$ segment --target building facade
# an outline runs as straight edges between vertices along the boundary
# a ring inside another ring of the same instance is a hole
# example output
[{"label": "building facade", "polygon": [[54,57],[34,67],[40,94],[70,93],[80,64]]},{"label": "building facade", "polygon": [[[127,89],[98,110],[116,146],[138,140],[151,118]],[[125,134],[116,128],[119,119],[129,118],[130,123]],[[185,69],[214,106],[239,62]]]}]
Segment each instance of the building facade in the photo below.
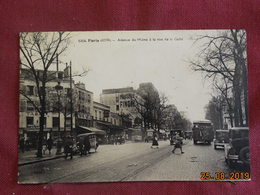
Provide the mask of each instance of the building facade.
[{"label": "building facade", "polygon": [[85,84],[80,82],[75,84],[74,92],[75,96],[76,97],[74,102],[75,106],[75,112],[76,126],[91,127],[93,126],[93,115],[92,113],[94,112],[93,103],[93,92],[86,90],[85,85]]},{"label": "building facade", "polygon": [[106,132],[106,133],[102,140],[103,143],[113,143],[114,138],[120,136],[124,136],[125,129],[124,128],[122,125],[123,124],[122,119],[122,118],[119,114],[112,112],[110,106],[97,102],[94,101],[93,106],[93,124],[94,128],[100,129]]},{"label": "building facade", "polygon": [[[67,132],[71,132],[71,121],[70,102],[68,93],[70,92],[70,81],[68,75],[66,75],[66,71],[48,71],[48,76],[49,80],[46,84],[45,91],[46,89],[46,113],[44,119],[44,135],[45,139],[51,135],[56,137]],[[36,83],[33,79],[32,73],[27,69],[21,69],[20,76],[20,90],[21,92],[19,106],[20,104],[19,117],[19,134],[24,136],[26,141],[27,139],[32,146],[36,146],[37,138],[39,130],[40,116],[36,109],[33,105],[40,106],[39,102],[38,91]],[[75,118],[72,114],[72,127],[75,128]],[[66,114],[64,113],[65,107],[68,108]],[[38,70],[38,74],[41,75],[42,71]],[[57,86],[59,86],[59,91],[57,91]],[[72,83],[73,88],[75,83]],[[38,88],[41,90],[41,87]]]},{"label": "building facade", "polygon": [[131,121],[131,125],[132,127],[135,123],[136,118],[140,118],[140,115],[137,110],[135,101],[136,99],[140,99],[140,97],[132,87],[125,87],[127,88],[110,89],[106,89],[102,90],[102,93],[100,97],[100,101],[104,104],[110,106],[112,112],[116,113],[122,116],[128,116]]}]

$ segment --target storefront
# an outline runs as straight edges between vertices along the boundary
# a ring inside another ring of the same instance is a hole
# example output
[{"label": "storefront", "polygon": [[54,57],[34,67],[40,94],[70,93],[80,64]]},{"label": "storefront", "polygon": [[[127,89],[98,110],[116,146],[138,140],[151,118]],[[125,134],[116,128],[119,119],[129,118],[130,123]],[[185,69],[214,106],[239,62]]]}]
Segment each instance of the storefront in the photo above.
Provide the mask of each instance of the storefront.
[{"label": "storefront", "polygon": [[133,128],[129,128],[125,130],[126,134],[126,139],[130,141],[141,141],[143,140],[142,137],[143,134],[141,129]]}]

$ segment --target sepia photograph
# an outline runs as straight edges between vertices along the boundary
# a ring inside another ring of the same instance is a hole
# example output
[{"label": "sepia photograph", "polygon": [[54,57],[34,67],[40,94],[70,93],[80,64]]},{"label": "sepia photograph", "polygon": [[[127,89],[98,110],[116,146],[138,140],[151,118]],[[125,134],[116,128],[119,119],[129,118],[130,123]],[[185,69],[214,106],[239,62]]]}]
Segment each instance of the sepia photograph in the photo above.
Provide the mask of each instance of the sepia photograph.
[{"label": "sepia photograph", "polygon": [[110,182],[143,181],[251,181],[249,135],[247,43],[246,31],[241,29],[228,29],[226,30],[179,30],[133,31],[39,32],[23,32],[19,34],[20,48],[19,130],[18,153],[18,184],[55,183]]}]

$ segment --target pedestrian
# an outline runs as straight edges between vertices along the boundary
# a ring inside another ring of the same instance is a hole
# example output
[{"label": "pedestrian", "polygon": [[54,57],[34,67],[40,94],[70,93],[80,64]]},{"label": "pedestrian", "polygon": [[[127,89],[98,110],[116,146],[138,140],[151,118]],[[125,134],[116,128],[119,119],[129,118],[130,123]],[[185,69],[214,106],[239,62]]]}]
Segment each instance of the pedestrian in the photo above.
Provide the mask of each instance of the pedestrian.
[{"label": "pedestrian", "polygon": [[42,148],[43,155],[45,155],[47,148],[47,144],[45,140],[44,141]]},{"label": "pedestrian", "polygon": [[20,149],[22,152],[23,153],[24,153],[25,145],[25,140],[23,136],[21,136],[19,142]]},{"label": "pedestrian", "polygon": [[66,160],[67,158],[70,153],[71,160],[73,157],[73,141],[71,136],[67,136],[66,141],[65,139],[65,143],[64,146],[65,144],[64,148],[65,158]]},{"label": "pedestrian", "polygon": [[95,153],[99,145],[99,141],[100,142],[98,138],[96,141]]},{"label": "pedestrian", "polygon": [[84,153],[85,155],[89,154],[91,146],[90,144],[89,137],[85,137],[84,140]]},{"label": "pedestrian", "polygon": [[158,139],[156,135],[154,135],[153,138],[153,140],[151,148],[155,147],[158,148],[159,148]]},{"label": "pedestrian", "polygon": [[80,154],[80,156],[82,156],[84,152],[84,145],[83,145],[81,140],[77,142],[77,147]]},{"label": "pedestrian", "polygon": [[182,151],[182,140],[183,138],[179,136],[178,132],[176,136],[175,135],[175,139],[174,150],[173,148],[172,153],[174,153],[176,149],[176,148],[180,148],[181,152],[181,154],[185,153]]},{"label": "pedestrian", "polygon": [[49,151],[49,156],[51,153],[52,148],[53,144],[53,141],[51,137],[49,137],[46,143],[48,151]]}]

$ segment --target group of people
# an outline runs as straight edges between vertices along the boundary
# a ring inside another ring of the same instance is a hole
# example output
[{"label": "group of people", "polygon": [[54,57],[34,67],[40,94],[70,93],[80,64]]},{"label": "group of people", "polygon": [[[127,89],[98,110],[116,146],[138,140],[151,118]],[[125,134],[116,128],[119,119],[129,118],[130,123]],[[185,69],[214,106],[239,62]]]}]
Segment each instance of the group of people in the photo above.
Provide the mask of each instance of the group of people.
[{"label": "group of people", "polygon": [[119,143],[119,145],[123,144],[125,140],[124,140],[123,136],[119,135],[111,135],[111,136],[107,138],[107,143],[112,143],[110,144],[118,145]]},{"label": "group of people", "polygon": [[30,144],[28,139],[24,139],[26,138],[24,136],[20,136],[19,141],[19,147],[21,152],[24,153],[25,151],[29,151],[30,147]]},{"label": "group of people", "polygon": [[[173,142],[174,147],[172,151],[172,153],[175,153],[175,151],[178,147],[180,150],[182,155],[184,153],[182,149],[183,139],[184,138],[180,136],[179,133],[177,133],[173,136],[174,144]],[[152,144],[151,148],[159,148],[158,139],[156,135],[154,135],[153,138]]]},{"label": "group of people", "polygon": [[53,141],[51,137],[47,139],[43,145],[43,154],[45,154],[48,149],[49,152],[49,156],[51,153],[51,152],[53,145]]}]

